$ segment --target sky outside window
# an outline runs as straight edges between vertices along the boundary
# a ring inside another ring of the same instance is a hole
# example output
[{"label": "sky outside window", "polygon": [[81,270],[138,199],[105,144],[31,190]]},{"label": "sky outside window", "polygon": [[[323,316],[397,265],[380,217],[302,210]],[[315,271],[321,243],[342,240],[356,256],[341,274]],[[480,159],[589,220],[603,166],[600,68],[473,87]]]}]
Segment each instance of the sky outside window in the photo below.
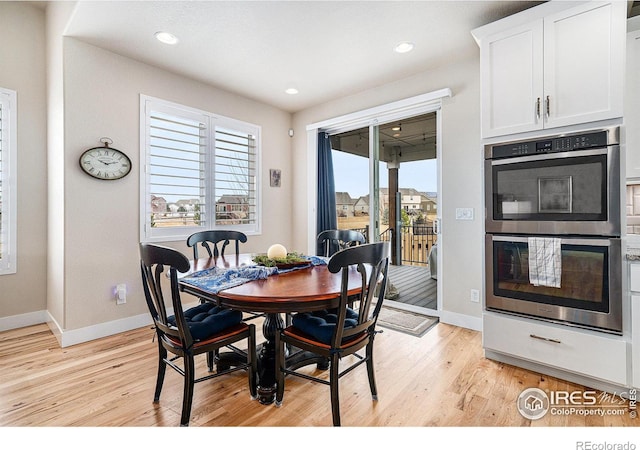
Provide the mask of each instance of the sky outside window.
[{"label": "sky outside window", "polygon": [[[333,149],[333,164],[336,192],[348,192],[353,199],[369,194],[369,159]],[[399,171],[399,188],[413,188],[420,192],[437,192],[437,159],[401,163]],[[380,166],[386,170],[380,170],[380,186],[388,186],[388,174],[385,163]]]}]

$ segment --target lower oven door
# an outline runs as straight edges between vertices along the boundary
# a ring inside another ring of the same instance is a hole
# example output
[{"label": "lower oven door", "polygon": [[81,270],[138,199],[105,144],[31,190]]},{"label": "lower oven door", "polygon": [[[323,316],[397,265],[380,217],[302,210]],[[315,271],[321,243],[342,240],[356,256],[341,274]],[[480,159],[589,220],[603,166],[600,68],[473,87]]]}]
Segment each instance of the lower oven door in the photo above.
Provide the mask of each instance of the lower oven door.
[{"label": "lower oven door", "polygon": [[562,238],[546,236],[514,236],[486,234],[486,309],[539,318],[622,335],[622,273],[621,240],[617,238]]}]

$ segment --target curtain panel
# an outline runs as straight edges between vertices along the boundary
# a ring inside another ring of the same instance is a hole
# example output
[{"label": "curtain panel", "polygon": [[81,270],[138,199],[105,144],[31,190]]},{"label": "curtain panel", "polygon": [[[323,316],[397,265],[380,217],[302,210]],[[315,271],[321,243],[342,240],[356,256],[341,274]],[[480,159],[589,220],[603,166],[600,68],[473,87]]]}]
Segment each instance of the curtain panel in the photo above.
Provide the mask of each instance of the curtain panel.
[{"label": "curtain panel", "polygon": [[[332,157],[331,141],[328,133],[324,132],[320,132],[318,136],[318,169],[317,178],[318,182],[317,201],[317,217],[316,236],[323,231],[337,228],[337,218],[335,196],[335,184]],[[323,250],[321,245],[317,244],[316,251],[318,255],[322,254]]]}]

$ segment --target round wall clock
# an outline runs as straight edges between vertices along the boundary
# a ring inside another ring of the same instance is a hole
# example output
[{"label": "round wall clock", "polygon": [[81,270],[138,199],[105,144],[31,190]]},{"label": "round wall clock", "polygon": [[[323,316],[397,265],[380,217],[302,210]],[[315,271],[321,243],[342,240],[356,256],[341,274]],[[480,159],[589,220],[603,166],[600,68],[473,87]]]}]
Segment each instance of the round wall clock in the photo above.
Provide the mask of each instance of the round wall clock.
[{"label": "round wall clock", "polygon": [[88,149],[80,156],[79,163],[82,170],[92,177],[102,180],[115,180],[123,178],[131,172],[131,162],[128,156],[121,151],[114,148],[109,147],[110,139],[104,138],[100,141],[104,143],[104,147],[97,147]]}]

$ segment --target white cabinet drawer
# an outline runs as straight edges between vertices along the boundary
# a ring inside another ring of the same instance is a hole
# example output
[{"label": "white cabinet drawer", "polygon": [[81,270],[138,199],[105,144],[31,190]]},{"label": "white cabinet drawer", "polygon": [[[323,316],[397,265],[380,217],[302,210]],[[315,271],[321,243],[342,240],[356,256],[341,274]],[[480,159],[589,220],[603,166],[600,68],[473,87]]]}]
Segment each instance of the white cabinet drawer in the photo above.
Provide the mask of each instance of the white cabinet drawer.
[{"label": "white cabinet drawer", "polygon": [[640,292],[640,263],[630,263],[629,266],[630,280],[629,278],[630,290],[634,292]]},{"label": "white cabinet drawer", "polygon": [[626,342],[620,337],[598,334],[557,325],[493,313],[485,313],[483,317],[483,345],[486,349],[582,375],[622,385],[627,385],[627,361]]}]

